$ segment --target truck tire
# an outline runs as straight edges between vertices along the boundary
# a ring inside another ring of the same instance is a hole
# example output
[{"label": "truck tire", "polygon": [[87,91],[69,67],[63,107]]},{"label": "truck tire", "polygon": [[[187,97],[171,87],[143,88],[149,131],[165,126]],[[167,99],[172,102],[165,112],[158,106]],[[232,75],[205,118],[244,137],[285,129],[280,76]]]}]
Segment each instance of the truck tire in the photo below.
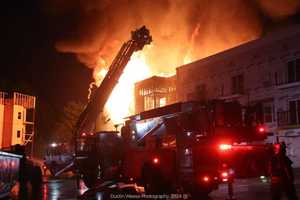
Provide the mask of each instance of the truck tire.
[{"label": "truck tire", "polygon": [[166,181],[162,176],[160,168],[151,164],[147,163],[145,163],[142,168],[141,174],[142,184],[144,186],[146,195],[147,194],[167,194],[172,193],[171,185],[171,184]]},{"label": "truck tire", "polygon": [[206,187],[199,185],[185,185],[181,188],[183,188],[183,193],[188,194],[188,196],[192,199],[198,200],[199,199],[206,199],[211,192],[213,191],[213,187]]},{"label": "truck tire", "polygon": [[91,168],[85,168],[85,169],[81,171],[81,177],[86,187],[91,188],[95,186],[96,186],[99,176],[98,178],[98,168],[94,167],[93,168],[89,167]]},{"label": "truck tire", "polygon": [[94,174],[84,174],[82,178],[83,181],[86,187],[91,188],[95,186],[97,181],[97,176]]}]

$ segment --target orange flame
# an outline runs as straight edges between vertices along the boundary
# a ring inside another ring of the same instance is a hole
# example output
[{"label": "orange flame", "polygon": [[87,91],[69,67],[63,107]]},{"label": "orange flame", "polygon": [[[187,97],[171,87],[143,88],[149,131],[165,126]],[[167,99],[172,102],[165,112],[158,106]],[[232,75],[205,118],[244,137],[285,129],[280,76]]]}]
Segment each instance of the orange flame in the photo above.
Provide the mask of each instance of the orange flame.
[{"label": "orange flame", "polygon": [[[141,52],[135,52],[132,56],[123,73],[120,78],[118,83],[115,87],[105,106],[108,111],[110,118],[114,124],[124,123],[124,118],[133,114],[134,110],[134,83],[147,78],[151,75],[150,70],[146,62],[145,55]],[[107,70],[103,68],[102,69],[98,68],[100,69],[95,69],[97,73],[94,73],[94,77],[98,86],[106,74]]]}]

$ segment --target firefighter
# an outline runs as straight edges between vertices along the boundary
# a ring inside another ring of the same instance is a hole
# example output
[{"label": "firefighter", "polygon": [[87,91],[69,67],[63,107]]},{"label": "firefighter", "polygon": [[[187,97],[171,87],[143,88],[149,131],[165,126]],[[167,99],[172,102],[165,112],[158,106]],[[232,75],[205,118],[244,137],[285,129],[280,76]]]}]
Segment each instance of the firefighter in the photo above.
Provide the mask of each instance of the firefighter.
[{"label": "firefighter", "polygon": [[19,199],[26,200],[28,199],[28,189],[27,184],[29,180],[28,171],[28,160],[25,153],[25,146],[17,144],[17,145],[14,146],[15,150],[15,154],[16,153],[22,156],[21,160],[20,158],[19,175],[19,186],[20,184],[18,195]]},{"label": "firefighter", "polygon": [[292,162],[286,154],[286,147],[285,143],[276,143],[273,148],[273,153],[270,164],[271,182],[271,190],[272,200],[280,200],[283,194],[284,193],[288,199],[289,200],[295,200],[299,199],[297,197],[295,188],[294,183],[294,177],[292,165]]}]

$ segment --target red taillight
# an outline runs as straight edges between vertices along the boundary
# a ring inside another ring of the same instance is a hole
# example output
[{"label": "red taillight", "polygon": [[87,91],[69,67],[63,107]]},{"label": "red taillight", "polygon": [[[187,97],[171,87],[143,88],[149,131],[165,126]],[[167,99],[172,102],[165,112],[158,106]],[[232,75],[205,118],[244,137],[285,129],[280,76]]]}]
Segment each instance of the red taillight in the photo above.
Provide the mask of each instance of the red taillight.
[{"label": "red taillight", "polygon": [[154,164],[159,164],[159,158],[155,157],[156,158],[152,158],[154,159],[152,160]]},{"label": "red taillight", "polygon": [[228,144],[221,144],[220,143],[219,148],[221,151],[226,151],[231,149],[232,147],[232,145]]},{"label": "red taillight", "polygon": [[227,178],[228,177],[228,173],[226,172],[222,172],[221,175],[223,178]]},{"label": "red taillight", "polygon": [[265,128],[261,126],[259,127],[258,128],[258,132],[260,133],[264,133],[265,132]]},{"label": "red taillight", "polygon": [[81,135],[83,137],[85,137],[87,135],[84,131]]},{"label": "red taillight", "polygon": [[207,176],[205,176],[201,179],[205,182],[209,182],[210,178]]}]

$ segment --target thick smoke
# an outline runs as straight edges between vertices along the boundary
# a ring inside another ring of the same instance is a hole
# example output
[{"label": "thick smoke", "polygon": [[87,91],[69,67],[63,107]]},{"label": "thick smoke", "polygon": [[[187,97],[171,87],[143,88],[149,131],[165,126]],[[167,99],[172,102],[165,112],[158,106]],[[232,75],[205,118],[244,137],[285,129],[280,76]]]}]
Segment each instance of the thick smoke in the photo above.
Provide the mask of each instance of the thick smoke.
[{"label": "thick smoke", "polygon": [[271,17],[273,19],[279,21],[277,20],[282,20],[288,17],[293,15],[299,10],[300,6],[300,0],[258,0],[259,4],[264,13]]},{"label": "thick smoke", "polygon": [[135,29],[141,25],[145,25],[149,28],[154,40],[152,45],[144,50],[149,65],[154,74],[174,72],[176,66],[183,64],[185,59],[191,61],[208,56],[243,43],[258,38],[263,32],[262,18],[268,17],[273,20],[281,20],[294,14],[299,10],[299,0],[202,0],[84,0],[48,0],[49,2],[45,4],[45,9],[49,15],[64,19],[64,23],[67,24],[67,35],[56,42],[56,48],[62,52],[70,52],[75,53],[80,61],[90,68],[99,68],[109,64],[121,45],[124,41],[128,40],[130,31]]}]

